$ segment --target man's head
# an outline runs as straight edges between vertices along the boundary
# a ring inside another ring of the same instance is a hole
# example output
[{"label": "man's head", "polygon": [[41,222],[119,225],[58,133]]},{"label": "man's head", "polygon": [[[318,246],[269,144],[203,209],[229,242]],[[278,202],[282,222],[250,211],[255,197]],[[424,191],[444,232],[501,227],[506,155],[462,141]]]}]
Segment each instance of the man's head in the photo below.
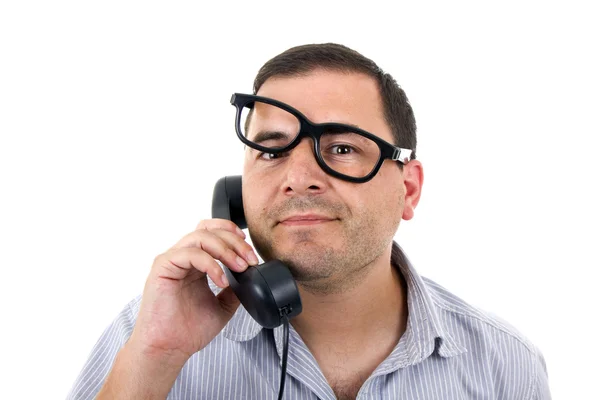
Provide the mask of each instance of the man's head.
[{"label": "man's head", "polygon": [[[374,178],[367,182],[358,184],[339,179],[328,174],[318,165],[313,152],[312,139],[305,138],[294,149],[273,159],[247,147],[244,166],[243,185],[244,206],[251,238],[259,254],[266,260],[277,258],[288,264],[298,283],[310,291],[331,293],[341,290],[365,274],[374,262],[389,253],[391,242],[401,219],[410,219],[419,200],[422,181],[422,167],[415,159],[400,169],[398,161],[386,160]],[[371,61],[343,46],[328,44],[304,46],[288,50],[265,64],[255,80],[255,94],[283,102],[295,108],[314,123],[335,122],[354,125],[391,143],[414,150],[416,142],[414,116],[403,92],[389,75],[385,74]],[[299,218],[322,218],[321,221],[300,221]],[[253,124],[261,125],[257,115],[253,115]]]},{"label": "man's head", "polygon": [[391,130],[394,139],[392,143],[398,146],[412,150],[412,159],[416,158],[416,124],[414,114],[405,93],[393,77],[378,67],[376,63],[357,52],[342,45],[331,43],[326,44],[306,45],[291,48],[268,61],[259,71],[254,82],[254,93],[257,94],[264,83],[269,79],[275,77],[288,77],[305,75],[317,69],[321,69],[344,73],[362,73],[372,78],[377,84],[382,103],[384,116]]}]

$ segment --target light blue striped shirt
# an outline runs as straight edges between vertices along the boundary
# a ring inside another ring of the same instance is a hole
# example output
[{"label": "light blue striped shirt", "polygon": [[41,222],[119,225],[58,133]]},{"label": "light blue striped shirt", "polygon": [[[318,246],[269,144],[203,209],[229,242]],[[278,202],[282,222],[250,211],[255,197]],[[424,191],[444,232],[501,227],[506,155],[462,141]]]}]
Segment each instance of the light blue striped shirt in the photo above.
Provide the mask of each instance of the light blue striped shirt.
[{"label": "light blue striped shirt", "polygon": [[[392,352],[375,370],[360,389],[357,399],[453,399],[498,399],[517,400],[550,399],[546,366],[542,356],[538,349],[510,325],[471,306],[430,280],[419,276],[400,248],[395,242],[391,262],[399,268],[406,282],[409,315],[405,332]],[[263,328],[252,319],[242,306],[219,335],[205,348],[192,356],[179,374],[167,399],[276,399],[279,387],[282,349],[282,326],[272,330]],[[141,300],[141,295],[127,305],[99,339],[69,394],[68,399],[93,399],[108,375],[117,353],[132,333]],[[295,330],[290,326],[289,356],[284,399],[335,399],[335,395],[310,351]]]}]

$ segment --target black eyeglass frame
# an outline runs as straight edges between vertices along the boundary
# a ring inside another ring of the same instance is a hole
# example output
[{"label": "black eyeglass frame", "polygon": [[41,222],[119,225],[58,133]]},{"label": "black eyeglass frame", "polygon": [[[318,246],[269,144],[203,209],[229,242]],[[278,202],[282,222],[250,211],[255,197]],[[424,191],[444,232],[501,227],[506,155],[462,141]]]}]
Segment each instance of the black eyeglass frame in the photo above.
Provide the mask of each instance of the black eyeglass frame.
[{"label": "black eyeglass frame", "polygon": [[[385,159],[389,159],[400,162],[405,166],[410,160],[412,150],[403,148],[393,145],[377,136],[354,126],[338,123],[313,123],[299,111],[283,102],[262,96],[234,93],[230,101],[236,108],[236,114],[235,127],[238,138],[249,147],[262,152],[272,154],[277,154],[289,151],[299,144],[303,138],[308,137],[313,139],[315,157],[319,166],[329,174],[340,179],[356,183],[363,183],[372,179],[378,172]],[[341,128],[350,133],[355,133],[371,140],[376,143],[380,150],[379,160],[368,175],[358,178],[342,174],[330,168],[323,159],[320,150],[320,136],[330,128]],[[245,137],[240,125],[242,111],[248,104],[258,101],[278,107],[295,116],[300,121],[300,128],[296,137],[286,146],[279,148],[269,148],[254,143]]]}]

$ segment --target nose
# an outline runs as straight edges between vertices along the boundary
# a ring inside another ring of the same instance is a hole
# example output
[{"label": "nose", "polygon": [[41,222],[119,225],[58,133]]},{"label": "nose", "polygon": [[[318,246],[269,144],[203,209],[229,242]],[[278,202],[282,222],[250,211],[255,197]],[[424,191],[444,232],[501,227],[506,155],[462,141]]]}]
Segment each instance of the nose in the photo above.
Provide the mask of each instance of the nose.
[{"label": "nose", "polygon": [[289,195],[301,195],[318,194],[324,192],[327,175],[318,164],[313,151],[313,141],[309,138],[303,138],[299,144],[291,150],[287,157],[285,176],[282,189]]}]

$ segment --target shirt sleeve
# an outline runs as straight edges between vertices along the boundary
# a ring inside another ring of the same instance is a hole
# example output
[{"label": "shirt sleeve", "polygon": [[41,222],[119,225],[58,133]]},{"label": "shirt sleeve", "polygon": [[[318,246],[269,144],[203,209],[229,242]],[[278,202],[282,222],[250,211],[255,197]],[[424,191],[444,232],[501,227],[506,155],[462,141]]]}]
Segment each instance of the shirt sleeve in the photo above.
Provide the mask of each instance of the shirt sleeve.
[{"label": "shirt sleeve", "polygon": [[546,364],[543,356],[539,349],[536,349],[536,360],[534,372],[533,383],[533,393],[531,399],[534,400],[551,400],[547,370]]},{"label": "shirt sleeve", "polygon": [[100,390],[111,369],[117,354],[130,337],[135,323],[136,314],[135,310],[139,309],[140,295],[128,304],[105,330],[93,348],[84,366],[66,399],[71,400],[94,399],[97,394]]}]

